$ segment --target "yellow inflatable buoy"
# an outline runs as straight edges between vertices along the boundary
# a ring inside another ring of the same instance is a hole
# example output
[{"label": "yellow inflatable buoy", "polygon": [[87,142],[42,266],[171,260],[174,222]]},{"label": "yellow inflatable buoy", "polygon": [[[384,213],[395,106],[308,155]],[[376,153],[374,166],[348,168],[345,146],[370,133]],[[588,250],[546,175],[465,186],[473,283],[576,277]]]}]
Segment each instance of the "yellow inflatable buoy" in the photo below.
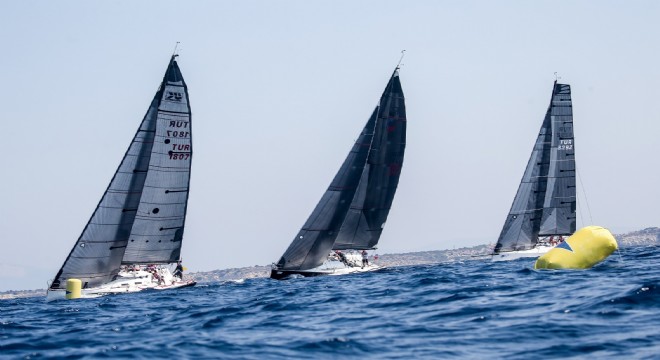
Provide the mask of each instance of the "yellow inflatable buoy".
[{"label": "yellow inflatable buoy", "polygon": [[81,280],[77,279],[68,279],[66,285],[66,293],[65,298],[68,299],[76,299],[81,297],[81,290],[82,284]]},{"label": "yellow inflatable buoy", "polygon": [[618,248],[616,240],[609,230],[599,226],[587,226],[577,231],[571,236],[551,250],[537,259],[535,265],[535,269],[587,269],[602,261]]}]

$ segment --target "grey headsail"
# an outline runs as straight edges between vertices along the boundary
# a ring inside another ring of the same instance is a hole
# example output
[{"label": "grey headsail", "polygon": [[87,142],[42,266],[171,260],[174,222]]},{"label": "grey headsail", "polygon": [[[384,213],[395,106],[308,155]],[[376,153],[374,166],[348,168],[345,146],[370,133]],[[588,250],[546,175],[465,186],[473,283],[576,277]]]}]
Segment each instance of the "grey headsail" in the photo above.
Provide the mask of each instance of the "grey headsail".
[{"label": "grey headsail", "polygon": [[538,241],[539,235],[569,235],[575,231],[575,168],[572,107],[569,85],[555,83],[550,104],[545,117],[517,193],[493,252],[524,250],[533,248]]},{"label": "grey headsail", "polygon": [[392,76],[381,99],[374,136],[368,158],[360,181],[360,185],[332,249],[372,249],[377,245],[392,204],[398,184],[404,157],[406,141],[406,123],[405,100],[397,69]]},{"label": "grey headsail", "polygon": [[[390,207],[398,182],[405,145],[405,107],[403,103],[403,96],[397,68],[390,79],[378,104],[334,179],[299,233],[276,265],[280,270],[306,270],[320,266],[326,259],[339,235],[344,228],[350,208],[354,208],[355,215],[350,217],[356,225],[350,229],[355,234],[363,235],[365,244],[376,243]],[[361,209],[368,209],[371,213],[364,222],[360,223]],[[372,232],[372,224],[377,224],[377,229]]]},{"label": "grey headsail", "polygon": [[84,288],[95,287],[114,280],[122,263],[135,262],[159,263],[175,261],[179,258],[188,194],[192,151],[190,121],[190,112],[187,89],[176,61],[177,56],[173,56],[160,86],[114,176],[86,226],[51,285],[51,289],[64,289],[68,278],[81,279]]},{"label": "grey headsail", "polygon": [[378,112],[378,108],[376,108],[366,124],[345,160],[326,191],[297,235],[277,264],[278,268],[288,270],[304,270],[313,268],[322,264],[332,247],[353,198],[357,190],[372,140]]}]

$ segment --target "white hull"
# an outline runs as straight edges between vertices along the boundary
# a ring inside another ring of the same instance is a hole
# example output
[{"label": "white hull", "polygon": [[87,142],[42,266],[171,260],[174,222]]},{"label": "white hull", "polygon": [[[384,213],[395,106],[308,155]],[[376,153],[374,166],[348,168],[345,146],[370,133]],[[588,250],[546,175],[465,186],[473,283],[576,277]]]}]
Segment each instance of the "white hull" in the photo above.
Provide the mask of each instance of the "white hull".
[{"label": "white hull", "polygon": [[[134,271],[121,271],[117,279],[101,286],[94,288],[81,289],[81,298],[95,298],[107,295],[114,294],[133,293],[149,289],[160,290],[173,289],[196,285],[195,281],[191,279],[181,279],[173,276],[168,267],[163,267],[150,271],[142,269]],[[47,290],[46,301],[61,300],[66,299],[66,290],[63,289]]]},{"label": "white hull", "polygon": [[326,276],[334,276],[373,271],[381,269],[384,267],[375,264],[371,264],[363,267],[345,267],[327,268],[323,266],[307,270],[297,270],[293,271],[289,270],[283,270],[273,269],[271,272],[271,278],[280,279],[288,277],[302,276],[303,277]]},{"label": "white hull", "polygon": [[323,266],[318,268],[309,270],[311,272],[319,272],[324,273],[327,275],[343,275],[347,274],[374,271],[382,268],[383,267],[378,265],[370,264],[363,267],[352,266],[350,267],[347,266],[330,268],[323,268]]},{"label": "white hull", "polygon": [[308,277],[330,275],[342,275],[366,272],[382,269],[383,267],[372,262],[363,266],[361,256],[356,252],[344,252],[344,261],[341,261],[338,257],[334,256],[329,257],[323,264],[316,268],[304,270],[278,270],[275,266],[271,272],[271,278],[280,279],[291,276],[301,276]]},{"label": "white hull", "polygon": [[503,252],[496,254],[491,255],[492,261],[506,261],[513,260],[521,258],[536,258],[546,253],[554,247],[550,246],[541,245],[536,247],[532,249],[527,250],[513,251]]}]

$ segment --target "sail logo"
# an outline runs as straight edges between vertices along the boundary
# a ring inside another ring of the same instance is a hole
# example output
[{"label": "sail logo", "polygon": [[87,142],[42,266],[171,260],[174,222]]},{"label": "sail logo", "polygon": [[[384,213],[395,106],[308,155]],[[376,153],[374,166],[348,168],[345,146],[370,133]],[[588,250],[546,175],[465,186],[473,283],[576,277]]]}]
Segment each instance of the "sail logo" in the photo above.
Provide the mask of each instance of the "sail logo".
[{"label": "sail logo", "polygon": [[558,147],[558,150],[572,150],[573,148],[573,140],[571,139],[563,139],[565,140],[560,140],[560,143]]},{"label": "sail logo", "polygon": [[190,144],[172,144],[172,151],[190,151]]},{"label": "sail logo", "polygon": [[183,94],[179,92],[177,92],[167,91],[166,98],[167,100],[180,102],[182,100],[183,96]]},{"label": "sail logo", "polygon": [[189,121],[177,121],[171,120],[170,119],[168,127],[184,128],[188,128]]},{"label": "sail logo", "polygon": [[395,176],[400,175],[402,166],[402,164],[395,163],[391,163],[388,167],[389,171],[389,176]]}]

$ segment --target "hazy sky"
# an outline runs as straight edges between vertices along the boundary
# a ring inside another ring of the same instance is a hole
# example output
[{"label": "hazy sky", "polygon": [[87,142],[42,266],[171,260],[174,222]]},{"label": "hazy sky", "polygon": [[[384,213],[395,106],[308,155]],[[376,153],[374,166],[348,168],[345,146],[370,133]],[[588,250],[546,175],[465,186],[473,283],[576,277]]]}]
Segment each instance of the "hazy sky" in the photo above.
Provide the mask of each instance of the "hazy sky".
[{"label": "hazy sky", "polygon": [[660,2],[650,1],[209,1],[20,1],[3,1],[0,11],[2,129],[4,170],[0,182],[0,290],[44,288],[65,260],[113,175],[160,82],[176,42],[181,41],[179,63],[189,88],[192,112],[194,159],[183,251],[184,264],[193,271],[267,264],[279,259],[323,193],[376,104],[403,48],[407,51],[400,77],[406,97],[408,124],[407,150],[398,191],[379,246],[382,253],[443,249],[495,242],[512,202],[550,99],[555,72],[572,86],[577,168],[580,175],[578,225],[598,224],[618,233],[658,225],[660,130]]}]

